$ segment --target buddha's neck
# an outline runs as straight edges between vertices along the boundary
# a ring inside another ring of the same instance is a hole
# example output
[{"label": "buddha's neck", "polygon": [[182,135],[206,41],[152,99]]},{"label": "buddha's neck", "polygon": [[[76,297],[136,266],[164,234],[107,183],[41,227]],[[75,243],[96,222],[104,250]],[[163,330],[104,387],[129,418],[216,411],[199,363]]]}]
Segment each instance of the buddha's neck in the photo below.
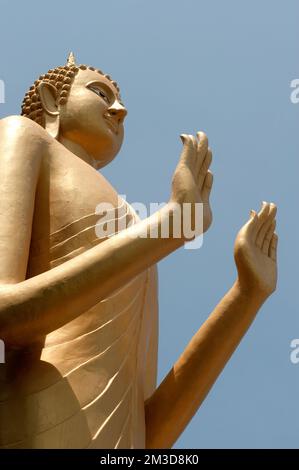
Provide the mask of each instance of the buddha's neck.
[{"label": "buddha's neck", "polygon": [[60,136],[58,140],[65,147],[74,154],[94,168],[97,169],[99,165],[97,161],[89,154],[86,151],[83,147],[76,143],[62,136]]}]

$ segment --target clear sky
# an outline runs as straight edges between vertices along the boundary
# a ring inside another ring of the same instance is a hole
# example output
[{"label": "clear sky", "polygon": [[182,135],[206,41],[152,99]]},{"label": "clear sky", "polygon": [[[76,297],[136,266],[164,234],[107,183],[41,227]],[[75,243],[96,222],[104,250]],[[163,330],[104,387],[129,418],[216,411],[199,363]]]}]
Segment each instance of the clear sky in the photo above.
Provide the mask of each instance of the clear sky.
[{"label": "clear sky", "polygon": [[290,82],[299,76],[299,4],[297,0],[280,1],[274,0],[184,0],[126,0],[77,2],[52,0],[48,2],[1,0],[0,55],[0,77],[5,83],[5,104],[0,104],[0,116],[19,113],[23,95],[35,79],[50,68],[64,64],[68,51],[73,50],[79,62],[101,68],[119,83],[128,111],[125,142],[116,160],[103,171],[121,194],[126,194],[128,201],[157,202],[166,201],[169,196],[171,177],[181,150],[180,133],[194,133],[198,130],[207,131],[214,153],[213,170],[216,179],[212,199],[214,222],[200,250],[180,250],[159,263],[160,334],[159,353],[159,381],[164,377],[195,332],[234,281],[233,243],[236,233],[247,218],[250,208],[258,208],[262,200],[274,201],[278,204],[279,262],[279,281],[277,293],[264,305],[253,325],[196,415],[176,444],[176,448],[299,448],[299,365],[290,362],[290,342],[299,335],[298,286],[298,182],[299,106],[290,102]]}]

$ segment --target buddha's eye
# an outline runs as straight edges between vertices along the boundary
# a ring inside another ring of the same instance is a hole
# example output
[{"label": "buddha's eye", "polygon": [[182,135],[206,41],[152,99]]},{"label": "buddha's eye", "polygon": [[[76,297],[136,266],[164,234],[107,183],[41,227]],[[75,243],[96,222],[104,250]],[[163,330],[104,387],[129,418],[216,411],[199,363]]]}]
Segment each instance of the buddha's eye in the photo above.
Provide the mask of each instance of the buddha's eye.
[{"label": "buddha's eye", "polygon": [[99,96],[104,99],[107,103],[108,104],[110,104],[110,101],[107,95],[100,89],[96,87],[91,87],[89,88],[93,91]]}]

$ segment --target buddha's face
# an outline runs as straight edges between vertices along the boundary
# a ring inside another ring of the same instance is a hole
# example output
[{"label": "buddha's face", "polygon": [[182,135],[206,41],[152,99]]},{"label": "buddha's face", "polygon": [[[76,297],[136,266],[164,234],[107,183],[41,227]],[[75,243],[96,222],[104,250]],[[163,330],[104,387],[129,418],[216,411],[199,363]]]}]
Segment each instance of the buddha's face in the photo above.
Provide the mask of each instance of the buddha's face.
[{"label": "buddha's face", "polygon": [[96,161],[98,167],[103,166],[111,161],[119,151],[123,141],[124,135],[124,121],[127,111],[124,106],[120,103],[117,90],[111,82],[105,77],[94,71],[88,69],[86,70],[80,70],[76,75],[71,87],[66,104],[60,107],[60,135],[82,146]]}]

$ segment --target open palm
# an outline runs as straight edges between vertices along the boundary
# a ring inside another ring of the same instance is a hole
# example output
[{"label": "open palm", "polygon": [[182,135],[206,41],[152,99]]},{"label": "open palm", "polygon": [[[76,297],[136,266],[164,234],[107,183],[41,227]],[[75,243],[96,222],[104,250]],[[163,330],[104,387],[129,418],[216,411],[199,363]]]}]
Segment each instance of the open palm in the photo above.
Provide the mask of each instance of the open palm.
[{"label": "open palm", "polygon": [[238,271],[239,283],[245,290],[268,297],[275,289],[277,281],[277,244],[278,238],[275,232],[276,220],[275,222],[276,210],[275,204],[264,203],[259,213],[252,211],[250,220],[242,227],[237,236],[235,243],[235,259]]},{"label": "open palm", "polygon": [[198,203],[203,204],[203,232],[207,231],[212,222],[212,213],[209,200],[213,182],[213,176],[209,168],[212,161],[212,152],[208,145],[208,140],[206,135],[202,132],[198,132],[196,136],[183,134],[181,136],[183,143],[183,149],[172,179],[172,191],[171,200],[177,203],[182,204],[189,203],[194,206]]}]

